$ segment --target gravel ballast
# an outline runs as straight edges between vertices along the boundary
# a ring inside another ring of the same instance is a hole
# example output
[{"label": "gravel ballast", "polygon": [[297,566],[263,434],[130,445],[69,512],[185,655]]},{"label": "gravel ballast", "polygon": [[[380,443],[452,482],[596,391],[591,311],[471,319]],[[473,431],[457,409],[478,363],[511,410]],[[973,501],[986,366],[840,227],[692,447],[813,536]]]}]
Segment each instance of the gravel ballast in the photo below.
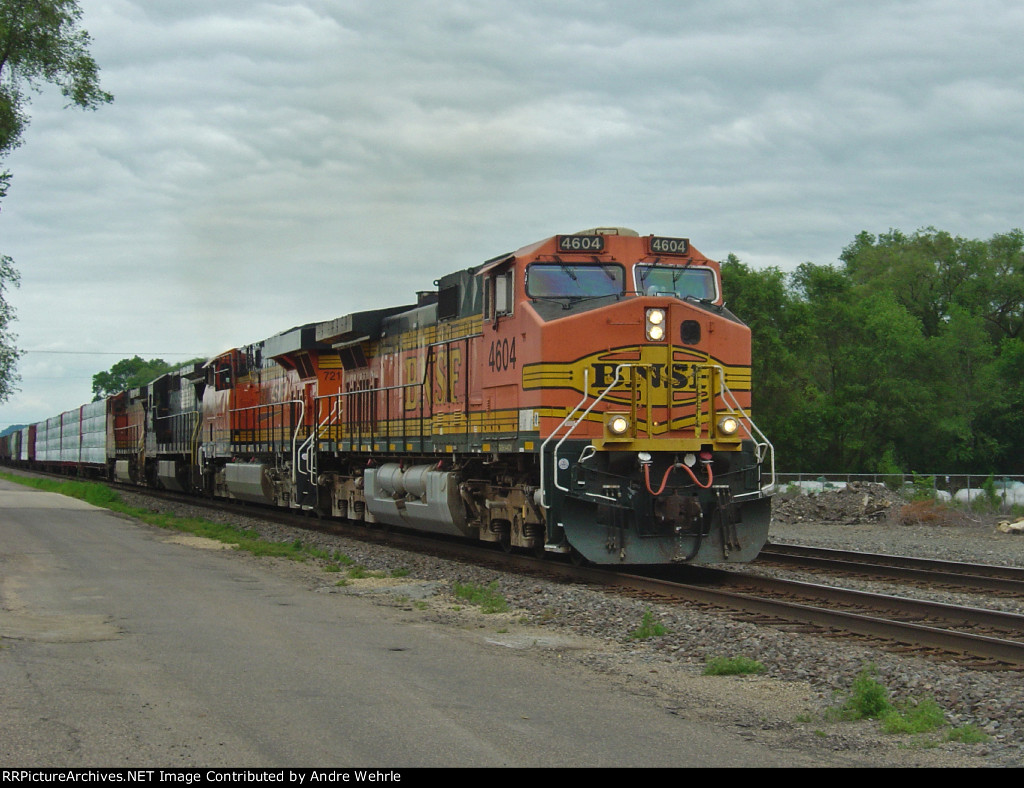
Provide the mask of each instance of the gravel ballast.
[{"label": "gravel ballast", "polygon": [[[820,754],[822,765],[1011,767],[1024,765],[1024,672],[979,670],[889,652],[867,641],[828,637],[735,620],[726,614],[638,601],[588,587],[528,578],[323,533],[304,532],[302,543],[340,552],[372,572],[402,575],[337,582],[342,575],[312,563],[274,561],[275,567],[320,593],[359,594],[408,611],[410,620],[446,626],[453,636],[483,637],[496,646],[518,649],[528,658],[570,660],[584,669],[597,671],[624,691],[648,696],[665,712],[733,730],[772,746]],[[777,499],[770,541],[1024,567],[1024,536],[996,532],[995,518],[968,516],[905,524],[900,518],[903,502],[894,499],[880,510],[869,501],[870,512],[832,517],[843,506],[831,506],[819,498]],[[877,721],[838,722],[828,713],[848,696],[853,680],[869,665],[895,701],[933,699],[944,710],[948,728],[925,736],[885,734]],[[228,520],[276,541],[296,541],[296,531],[243,513],[217,516],[184,504],[159,504],[159,508],[182,515]],[[497,586],[512,610],[487,616],[452,595],[455,582]],[[978,606],[1000,607],[989,598],[835,579],[834,584]],[[763,663],[767,671],[757,676],[702,676],[708,658],[745,656]],[[970,723],[990,736],[979,745],[945,741],[944,731]],[[668,630],[663,635],[641,639],[632,637],[647,611]],[[143,508],[157,508],[152,499],[123,493],[126,503]],[[1011,599],[1003,609],[1019,610]],[[815,574],[811,582],[830,582]],[[240,555],[240,560],[263,560]]]}]

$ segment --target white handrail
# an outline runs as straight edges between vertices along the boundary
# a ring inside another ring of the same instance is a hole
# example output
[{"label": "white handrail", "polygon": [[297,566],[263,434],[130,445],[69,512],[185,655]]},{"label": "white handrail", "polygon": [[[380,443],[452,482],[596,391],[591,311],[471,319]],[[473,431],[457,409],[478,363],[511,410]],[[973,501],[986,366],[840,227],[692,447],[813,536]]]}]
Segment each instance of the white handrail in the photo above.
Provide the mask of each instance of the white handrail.
[{"label": "white handrail", "polygon": [[[589,370],[585,369],[584,374],[583,398],[567,415],[542,444],[540,466],[541,478],[541,505],[547,509],[547,491],[544,472],[545,450],[547,444],[557,436],[559,430],[571,420],[588,398],[589,382]],[[557,455],[558,449],[571,435],[596,405],[602,401],[607,395],[619,382],[623,368],[637,365],[625,363],[617,366],[614,379],[605,390],[600,393],[569,429],[554,448],[552,454],[553,460]],[[569,487],[564,487],[558,483],[558,471],[557,462],[553,472],[553,482],[555,487],[565,492],[569,491]]]},{"label": "white handrail", "polygon": [[[773,492],[776,485],[776,476],[774,446],[757,426],[752,419],[740,405],[734,394],[725,382],[725,370],[719,365],[713,365],[719,370],[721,385],[721,395],[723,399],[731,400],[731,403],[727,401],[727,407],[742,415],[741,426],[745,421],[750,427],[743,426],[747,436],[754,442],[757,449],[757,459],[759,463],[763,462],[767,453],[769,459],[771,474],[771,481],[761,487],[761,493]],[[754,431],[758,435],[755,438]]]}]

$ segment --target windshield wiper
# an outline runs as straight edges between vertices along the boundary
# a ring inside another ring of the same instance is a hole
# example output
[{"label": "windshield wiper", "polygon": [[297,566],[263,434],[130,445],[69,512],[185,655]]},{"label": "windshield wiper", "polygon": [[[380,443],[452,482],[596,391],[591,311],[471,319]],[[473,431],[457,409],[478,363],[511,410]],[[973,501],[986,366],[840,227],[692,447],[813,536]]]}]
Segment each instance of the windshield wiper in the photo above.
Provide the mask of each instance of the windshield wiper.
[{"label": "windshield wiper", "polygon": [[724,305],[716,305],[713,300],[689,294],[684,297],[684,300],[698,303],[706,307],[708,307],[720,313],[723,311]]},{"label": "windshield wiper", "polygon": [[556,303],[566,310],[570,309],[574,305],[586,301],[605,298],[614,298],[619,301],[623,296],[623,293],[616,292],[596,295],[577,295],[565,294],[546,296],[529,296],[532,302],[536,302],[540,301]]}]

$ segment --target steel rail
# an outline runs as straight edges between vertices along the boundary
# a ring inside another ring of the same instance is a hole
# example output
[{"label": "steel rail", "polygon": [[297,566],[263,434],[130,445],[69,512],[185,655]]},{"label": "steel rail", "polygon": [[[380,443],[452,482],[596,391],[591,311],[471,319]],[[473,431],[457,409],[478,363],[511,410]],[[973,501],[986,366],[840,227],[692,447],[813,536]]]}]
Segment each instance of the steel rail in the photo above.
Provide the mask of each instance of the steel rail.
[{"label": "steel rail", "polygon": [[905,556],[868,553],[790,544],[767,544],[758,557],[774,563],[822,568],[831,570],[873,575],[967,588],[1015,593],[1024,598],[1024,568],[965,563]]},{"label": "steel rail", "polygon": [[[957,606],[819,585],[752,576],[721,570],[705,570],[709,579],[714,582],[757,587],[764,596],[733,590],[620,574],[618,585],[641,588],[663,595],[673,595],[720,607],[745,610],[797,623],[807,623],[873,637],[880,637],[913,646],[934,648],[994,660],[1014,666],[1024,666],[1024,615]],[[943,619],[951,623],[990,626],[1011,634],[1020,634],[1021,640],[957,631],[929,625],[822,607],[808,603],[806,597],[867,607],[881,608],[888,613]],[[796,602],[778,598],[779,592],[805,596],[804,601]]]}]

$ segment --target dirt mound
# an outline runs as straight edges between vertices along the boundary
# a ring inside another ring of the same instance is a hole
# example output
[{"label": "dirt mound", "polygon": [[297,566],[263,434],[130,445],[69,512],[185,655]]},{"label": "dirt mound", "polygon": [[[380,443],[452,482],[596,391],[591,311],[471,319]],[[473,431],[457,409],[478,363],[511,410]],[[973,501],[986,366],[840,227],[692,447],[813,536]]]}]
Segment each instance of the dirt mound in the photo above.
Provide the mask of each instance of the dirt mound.
[{"label": "dirt mound", "polygon": [[832,522],[840,524],[851,524],[895,520],[906,501],[883,485],[863,482],[852,482],[842,487],[809,494],[786,494],[775,496],[773,503],[773,519],[782,523],[817,522]]}]

